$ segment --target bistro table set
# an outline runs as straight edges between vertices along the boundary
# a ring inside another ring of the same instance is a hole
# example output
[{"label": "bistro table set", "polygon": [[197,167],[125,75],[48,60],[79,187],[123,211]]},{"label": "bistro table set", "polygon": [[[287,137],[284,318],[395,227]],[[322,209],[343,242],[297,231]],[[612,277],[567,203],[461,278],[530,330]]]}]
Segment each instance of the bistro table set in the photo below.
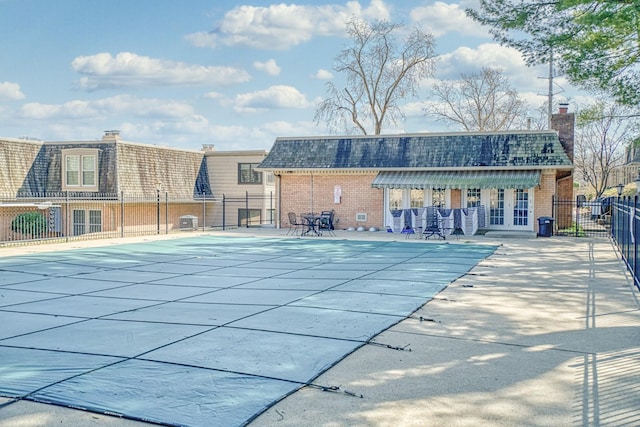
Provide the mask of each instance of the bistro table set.
[{"label": "bistro table set", "polygon": [[334,211],[323,211],[319,214],[315,213],[306,213],[300,214],[301,221],[298,221],[296,213],[289,213],[289,218],[290,226],[294,226],[294,233],[297,232],[297,227],[302,226],[301,236],[313,235],[316,236],[322,236],[324,231],[335,237],[334,228]]}]

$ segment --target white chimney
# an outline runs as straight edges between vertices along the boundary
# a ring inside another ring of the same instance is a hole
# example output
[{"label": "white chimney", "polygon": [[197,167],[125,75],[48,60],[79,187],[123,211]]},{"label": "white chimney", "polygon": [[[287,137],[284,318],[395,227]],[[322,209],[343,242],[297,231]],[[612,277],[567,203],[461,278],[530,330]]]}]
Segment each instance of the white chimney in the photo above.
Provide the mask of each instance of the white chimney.
[{"label": "white chimney", "polygon": [[102,140],[105,140],[116,141],[120,139],[120,131],[118,130],[106,130],[103,135]]}]

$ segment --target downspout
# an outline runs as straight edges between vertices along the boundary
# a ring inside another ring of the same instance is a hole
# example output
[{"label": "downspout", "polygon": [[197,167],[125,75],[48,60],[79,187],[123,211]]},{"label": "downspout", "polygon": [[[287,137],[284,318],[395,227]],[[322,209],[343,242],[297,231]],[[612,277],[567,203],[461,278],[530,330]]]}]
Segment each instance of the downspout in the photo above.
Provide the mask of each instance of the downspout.
[{"label": "downspout", "polygon": [[310,200],[311,208],[309,213],[313,213],[314,197],[314,183],[313,174],[312,171],[310,177],[311,181],[311,196]]},{"label": "downspout", "polygon": [[281,229],[282,225],[281,217],[282,207],[281,186],[281,175],[277,174],[276,188],[277,194],[277,209],[276,218],[277,222],[276,227],[277,229]]}]

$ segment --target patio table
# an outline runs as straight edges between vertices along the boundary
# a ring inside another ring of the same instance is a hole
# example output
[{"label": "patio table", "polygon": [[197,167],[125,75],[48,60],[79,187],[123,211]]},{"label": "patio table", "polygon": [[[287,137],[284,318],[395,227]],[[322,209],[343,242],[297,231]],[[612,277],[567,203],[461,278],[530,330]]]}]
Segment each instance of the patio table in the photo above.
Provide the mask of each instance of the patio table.
[{"label": "patio table", "polygon": [[307,227],[305,231],[300,234],[304,236],[310,233],[316,234],[315,235],[320,237],[323,233],[319,230],[321,217],[318,215],[312,213],[308,214],[302,214],[301,216],[306,227]]}]

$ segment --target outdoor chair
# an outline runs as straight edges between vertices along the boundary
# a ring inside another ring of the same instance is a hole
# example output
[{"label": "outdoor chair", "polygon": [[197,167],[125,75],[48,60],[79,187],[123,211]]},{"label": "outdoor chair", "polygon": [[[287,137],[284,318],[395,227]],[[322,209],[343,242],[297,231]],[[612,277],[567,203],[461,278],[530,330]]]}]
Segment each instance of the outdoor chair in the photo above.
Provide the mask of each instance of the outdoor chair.
[{"label": "outdoor chair", "polygon": [[333,230],[335,229],[334,224],[334,210],[331,211],[322,211],[320,216],[319,229],[324,231],[325,229],[331,236],[337,236]]},{"label": "outdoor chair", "polygon": [[426,222],[423,234],[426,240],[433,236],[437,236],[444,240],[446,238],[442,226],[442,219],[436,207],[427,208]]},{"label": "outdoor chair", "polygon": [[292,231],[296,236],[298,232],[300,227],[304,225],[303,221],[299,223],[297,215],[293,212],[289,212],[288,215],[289,226],[289,230],[287,231],[287,235],[289,235]]}]

